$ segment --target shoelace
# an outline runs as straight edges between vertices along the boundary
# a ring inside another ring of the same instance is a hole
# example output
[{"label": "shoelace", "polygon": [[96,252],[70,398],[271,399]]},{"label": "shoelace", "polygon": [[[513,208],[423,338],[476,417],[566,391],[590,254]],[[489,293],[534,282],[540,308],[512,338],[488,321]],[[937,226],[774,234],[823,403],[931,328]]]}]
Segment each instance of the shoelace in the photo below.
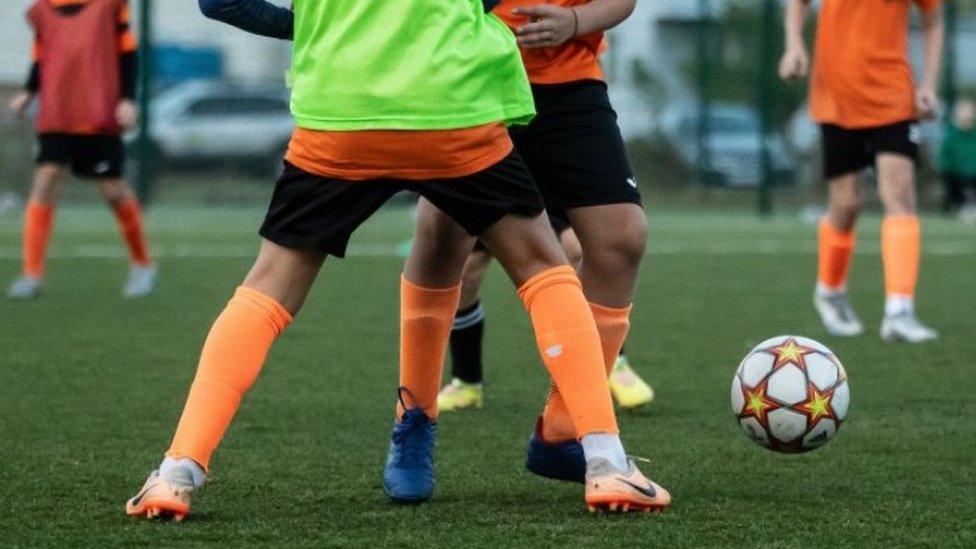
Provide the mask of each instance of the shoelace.
[{"label": "shoelace", "polygon": [[410,462],[415,463],[429,459],[430,455],[427,450],[430,445],[431,433],[427,426],[429,425],[426,417],[421,410],[412,410],[405,413],[393,433],[392,438],[398,447],[397,462]]},{"label": "shoelace", "polygon": [[826,298],[834,309],[840,319],[845,322],[850,322],[853,318],[853,311],[846,297],[842,296],[834,296]]}]

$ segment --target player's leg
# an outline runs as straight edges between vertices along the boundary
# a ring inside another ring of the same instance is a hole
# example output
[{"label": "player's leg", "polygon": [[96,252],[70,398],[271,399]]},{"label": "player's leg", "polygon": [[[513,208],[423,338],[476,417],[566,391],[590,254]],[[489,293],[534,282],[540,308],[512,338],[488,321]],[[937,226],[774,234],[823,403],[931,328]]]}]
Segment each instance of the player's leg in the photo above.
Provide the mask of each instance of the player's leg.
[{"label": "player's leg", "polygon": [[482,382],[483,378],[483,341],[485,329],[485,314],[480,302],[479,295],[481,285],[493,258],[480,244],[469,256],[465,263],[458,310],[453,322],[449,343],[452,365],[450,382],[442,388],[438,397],[438,404],[440,411],[445,412],[468,409],[480,409],[484,402]]},{"label": "player's leg", "polygon": [[258,377],[272,344],[287,327],[300,309],[325,257],[321,252],[290,249],[264,239],[255,264],[212,326],[203,348],[194,380],[172,442],[161,465],[150,477],[140,492],[126,503],[126,512],[131,515],[182,519],[189,511],[191,496],[202,486],[211,458],[235,415],[243,397]]},{"label": "player's leg", "polygon": [[853,309],[849,298],[847,282],[856,241],[856,222],[863,205],[863,194],[858,173],[849,173],[835,177],[828,182],[828,212],[820,221],[818,229],[818,277],[813,299],[816,308],[827,331],[833,335],[850,337],[863,334],[863,326]]},{"label": "player's leg", "polygon": [[327,255],[344,256],[347,243],[354,230],[400,188],[389,182],[349,182],[316,176],[289,165],[277,183],[261,233],[263,240],[257,259],[241,285],[213,325],[203,347],[197,371],[180,421],[165,459],[138,494],[127,502],[126,510],[130,515],[183,517],[189,510],[190,498],[201,485],[212,456],[236,412],[243,397],[259,375],[271,346],[298,313]]},{"label": "player's leg", "polygon": [[98,180],[98,191],[113,212],[120,234],[129,252],[130,264],[129,276],[123,290],[123,296],[131,298],[143,297],[152,293],[155,286],[157,271],[152,261],[145,233],[141,205],[135,193],[126,180],[117,177]]},{"label": "player's leg", "polygon": [[665,490],[642,475],[626,456],[619,438],[606,373],[604,352],[592,309],[588,303],[581,283],[573,268],[568,265],[563,251],[542,217],[534,219],[508,216],[480,236],[516,285],[532,320],[539,351],[564,404],[584,455],[586,470],[586,499],[591,508],[598,506],[616,510],[660,509],[670,504],[670,495]]},{"label": "player's leg", "polygon": [[644,254],[647,236],[647,226],[644,212],[638,205],[631,203],[618,203],[589,207],[572,208],[568,213],[570,220],[580,237],[583,255],[579,271],[601,333],[612,392],[618,404],[624,409],[635,409],[649,404],[654,398],[654,391],[630,366],[626,358],[621,359],[621,354],[630,326],[629,315],[639,270]]},{"label": "player's leg", "polygon": [[73,172],[80,177],[96,180],[102,197],[112,210],[122,238],[129,252],[130,260],[129,276],[123,290],[123,296],[131,298],[148,296],[155,289],[156,269],[151,260],[149,248],[144,231],[141,207],[135,192],[123,177],[125,166],[125,149],[121,137],[116,135],[76,136],[73,141],[74,151],[72,162]]},{"label": "player's leg", "polygon": [[[668,505],[669,494],[643,477],[628,461],[619,439],[604,368],[598,333],[575,271],[567,265],[566,257],[543,215],[541,198],[517,155],[513,154],[492,167],[459,181],[439,181],[421,186],[419,192],[437,208],[421,208],[420,222],[450,232],[453,223],[469,234],[478,235],[492,254],[496,256],[516,285],[532,320],[541,357],[565,397],[575,429],[580,435],[585,462],[603,483],[586,488],[588,500],[592,495],[598,504],[618,502],[641,508],[656,508]],[[423,468],[410,472],[401,467],[393,472],[416,478],[428,475]],[[441,266],[424,261],[423,266],[436,272],[442,270]],[[633,484],[628,488],[613,479],[629,479]],[[417,364],[413,367],[430,369],[428,379],[436,366]],[[393,446],[405,444],[397,441],[395,429],[391,457],[396,455]],[[409,437],[423,442],[423,436]],[[607,492],[598,486],[611,487]]]},{"label": "player's leg", "polygon": [[475,243],[474,238],[444,216],[430,215],[437,210],[421,199],[413,247],[406,261],[401,279],[401,309],[399,401],[384,472],[384,489],[392,501],[399,503],[420,503],[430,498],[435,487],[434,464],[434,447],[438,412],[438,393],[449,339],[461,292],[461,279],[465,261]]},{"label": "player's leg", "polygon": [[820,221],[818,229],[818,277],[813,296],[813,303],[827,331],[833,335],[850,337],[863,333],[863,327],[850,302],[847,284],[849,272],[856,241],[855,227],[863,205],[863,196],[859,178],[860,171],[871,161],[866,149],[863,132],[849,130],[825,124],[822,128],[822,137],[824,160],[824,175],[827,181],[828,191],[827,213]]},{"label": "player's leg", "polygon": [[[8,294],[9,299],[23,300],[37,297],[40,293],[45,271],[45,261],[47,249],[53,227],[56,205],[61,193],[61,184],[67,173],[65,164],[55,161],[42,161],[36,166],[25,213],[22,245],[23,263],[21,276],[9,287]],[[42,143],[42,153],[46,152]]]},{"label": "player's leg", "polygon": [[889,341],[898,340],[916,343],[936,339],[938,335],[936,331],[920,323],[915,315],[914,299],[918,278],[921,247],[921,231],[916,206],[915,169],[913,158],[904,154],[889,152],[880,152],[877,157],[878,188],[884,211],[881,235],[886,298],[884,318],[881,329],[882,338]]},{"label": "player's leg", "polygon": [[[653,389],[636,372],[631,364],[624,347],[622,346],[611,370],[609,378],[611,389],[618,403],[623,405],[624,401],[636,402],[638,407],[653,401],[654,395]],[[583,255],[582,246],[576,233],[570,226],[569,221],[560,219],[550,211],[550,220],[571,265],[578,269]],[[628,393],[635,396],[629,399],[624,395]]]}]

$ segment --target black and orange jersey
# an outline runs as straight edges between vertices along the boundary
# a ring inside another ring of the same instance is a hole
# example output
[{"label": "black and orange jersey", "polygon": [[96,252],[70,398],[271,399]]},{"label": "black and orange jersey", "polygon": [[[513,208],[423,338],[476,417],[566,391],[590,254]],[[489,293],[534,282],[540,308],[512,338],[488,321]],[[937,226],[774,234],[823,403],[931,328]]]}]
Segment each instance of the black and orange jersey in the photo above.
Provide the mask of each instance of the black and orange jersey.
[{"label": "black and orange jersey", "polygon": [[116,134],[121,131],[114,114],[122,98],[134,98],[136,89],[137,42],[130,26],[131,14],[127,0],[35,0],[27,13],[27,18],[34,30],[34,62],[28,87],[38,95],[40,108],[37,119],[38,133],[95,134]]},{"label": "black and orange jersey", "polygon": [[[131,27],[132,13],[127,0],[122,0],[117,10],[116,19],[117,48],[120,56],[120,66],[123,97],[134,99],[136,90],[137,62],[136,55],[138,48],[138,41]],[[41,57],[42,45],[39,39],[39,35],[35,33],[31,56],[33,62],[26,86],[29,91],[36,93],[40,86],[40,78],[39,61]],[[40,0],[49,2],[59,14],[68,17],[79,14],[92,0]]]}]

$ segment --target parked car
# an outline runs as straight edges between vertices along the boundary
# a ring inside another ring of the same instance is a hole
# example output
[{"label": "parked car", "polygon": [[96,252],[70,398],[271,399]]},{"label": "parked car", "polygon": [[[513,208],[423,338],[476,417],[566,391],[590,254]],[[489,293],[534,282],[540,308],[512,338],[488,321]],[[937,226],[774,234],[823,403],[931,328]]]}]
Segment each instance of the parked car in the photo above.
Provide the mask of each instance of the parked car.
[{"label": "parked car", "polygon": [[[760,120],[755,110],[745,105],[726,103],[714,103],[709,106],[708,123],[708,135],[704,143],[709,165],[708,182],[735,187],[755,187],[761,182],[762,176],[760,136]],[[676,103],[661,114],[658,130],[661,135],[677,153],[683,163],[693,170],[701,169],[702,162],[699,145],[700,109],[696,102]],[[768,140],[767,144],[774,183],[779,184],[792,183],[794,179],[795,163],[780,133],[776,132]]]},{"label": "parked car", "polygon": [[223,82],[195,81],[174,86],[156,96],[153,101],[150,125],[151,140],[161,165],[210,164],[228,163],[242,166],[264,168],[267,172],[280,170],[282,157],[295,126],[289,108],[289,93],[285,88],[262,86],[242,86]]}]

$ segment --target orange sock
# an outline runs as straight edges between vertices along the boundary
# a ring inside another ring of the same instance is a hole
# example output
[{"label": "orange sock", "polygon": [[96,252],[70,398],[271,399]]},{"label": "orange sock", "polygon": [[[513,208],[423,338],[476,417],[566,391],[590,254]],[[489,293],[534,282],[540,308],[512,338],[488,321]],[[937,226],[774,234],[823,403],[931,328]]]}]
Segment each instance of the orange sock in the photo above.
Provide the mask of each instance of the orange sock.
[{"label": "orange sock", "polygon": [[[611,308],[591,303],[590,305],[600,338],[602,348],[605,370],[608,376],[614,366],[629,333],[631,306],[624,308]],[[544,440],[556,442],[578,438],[576,434],[565,403],[556,386],[551,384],[548,400],[542,415],[542,436]]]},{"label": "orange sock", "polygon": [[519,289],[519,293],[531,317],[540,354],[553,380],[565,409],[564,413],[570,424],[569,432],[579,436],[595,433],[619,433],[612,403],[598,331],[591,311],[587,304],[574,269],[566,266],[547,270],[534,276]]},{"label": "orange sock", "polygon": [[883,220],[881,234],[882,254],[886,292],[887,296],[914,297],[919,271],[921,240],[920,222],[917,216],[905,215],[887,217]]},{"label": "orange sock", "polygon": [[53,228],[54,214],[54,207],[34,201],[29,201],[25,213],[25,219],[23,239],[23,274],[38,279],[43,278],[45,267],[45,259],[48,242]]},{"label": "orange sock", "polygon": [[196,375],[172,444],[167,453],[167,457],[192,459],[206,470],[212,454],[219,444],[238,408],[242,398],[259,374],[269,350],[275,340],[291,322],[292,316],[275,300],[258,291],[241,286],[213,325],[204,345]]},{"label": "orange sock", "polygon": [[129,250],[131,263],[140,266],[149,266],[151,262],[148,245],[144,234],[141,207],[137,200],[133,199],[121,203],[116,206],[114,211],[120,232]]},{"label": "orange sock", "polygon": [[853,230],[846,232],[840,231],[834,227],[826,217],[820,220],[818,235],[819,243],[819,258],[818,279],[819,283],[828,289],[837,290],[845,288],[852,256],[856,241],[856,234]]},{"label": "orange sock", "polygon": [[[407,389],[413,400],[407,404],[422,407],[429,418],[436,419],[438,414],[437,401],[450,333],[459,302],[461,289],[460,285],[446,289],[431,289],[416,285],[401,276],[401,311],[400,386]],[[402,406],[398,405],[397,417],[403,414]]]}]

